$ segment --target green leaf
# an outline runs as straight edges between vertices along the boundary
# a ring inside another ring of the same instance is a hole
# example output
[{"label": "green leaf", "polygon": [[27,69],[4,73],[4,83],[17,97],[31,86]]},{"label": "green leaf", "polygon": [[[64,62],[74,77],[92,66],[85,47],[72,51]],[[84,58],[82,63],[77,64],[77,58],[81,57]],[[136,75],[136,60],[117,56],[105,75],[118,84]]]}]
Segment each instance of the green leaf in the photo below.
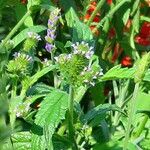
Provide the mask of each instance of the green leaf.
[{"label": "green leaf", "polygon": [[93,39],[93,35],[89,27],[85,24],[79,21],[78,21],[74,23],[73,32],[73,42],[84,41],[91,42]]},{"label": "green leaf", "polygon": [[27,91],[29,88],[30,87],[35,83],[37,82],[37,80],[46,74],[54,69],[55,69],[56,66],[52,65],[52,66],[47,67],[43,69],[40,71],[39,71],[31,77],[26,77],[22,82],[22,91],[21,95],[24,95]]},{"label": "green leaf", "polygon": [[38,33],[43,31],[46,30],[46,27],[42,25],[36,25],[38,26],[33,26],[25,29],[22,31],[12,39],[14,42],[14,47],[12,48],[14,48],[29,36],[28,35],[27,33],[30,32],[34,32]]},{"label": "green leaf", "polygon": [[61,0],[59,1],[61,6],[64,10],[66,13],[71,7],[75,10],[77,10],[77,7],[74,0],[69,1],[71,0]]},{"label": "green leaf", "polygon": [[72,28],[75,22],[75,21],[79,21],[79,19],[74,9],[72,7],[70,8],[69,9],[66,13],[65,16],[65,18],[67,22],[68,27],[71,27]]},{"label": "green leaf", "polygon": [[138,33],[139,31],[139,25],[140,21],[139,23],[140,17],[140,10],[138,8],[137,11],[133,19],[133,27],[135,32]]},{"label": "green leaf", "polygon": [[[25,132],[18,132],[11,135],[11,139],[13,143],[13,149],[16,150],[28,150],[26,149],[31,150],[31,133],[27,131],[23,131]],[[10,149],[9,150],[11,149],[8,143],[6,143],[2,146],[1,150],[6,150]]]},{"label": "green leaf", "polygon": [[[64,92],[58,90],[54,90],[56,91],[53,91],[45,97],[40,106],[40,108],[36,116],[35,123],[38,126],[42,129],[44,130],[45,126],[47,130],[46,132],[48,132],[48,137],[50,141],[51,139],[56,127],[57,127],[61,120],[65,118],[65,114],[68,107],[68,94]],[[41,147],[41,150],[43,149],[42,145],[46,142],[44,142],[45,138],[45,134],[40,136],[41,135],[34,134],[33,136],[32,147],[33,145],[33,150],[36,150],[36,147],[39,147],[39,150]],[[42,132],[44,132],[43,130]]]},{"label": "green leaf", "polygon": [[54,88],[47,85],[43,83],[37,83],[37,84],[30,88],[28,92],[27,93],[28,96],[34,95],[38,95],[49,94],[53,89],[54,91]]},{"label": "green leaf", "polygon": [[150,18],[145,16],[140,16],[140,19],[141,21],[145,21],[150,22]]},{"label": "green leaf", "polygon": [[123,22],[125,26],[129,18],[130,14],[130,8],[128,8],[124,14],[123,17]]},{"label": "green leaf", "polygon": [[90,91],[92,99],[94,102],[96,106],[100,104],[103,104],[105,100],[104,91],[104,84],[103,83],[99,83],[97,84],[93,87],[90,88]]},{"label": "green leaf", "polygon": [[116,79],[129,79],[135,77],[133,76],[135,72],[135,68],[121,68],[121,65],[118,65],[112,68],[107,72],[105,73],[103,77],[102,76],[100,80],[104,81]]},{"label": "green leaf", "polygon": [[31,16],[28,16],[24,22],[24,24],[26,27],[30,27],[33,26],[33,20]]},{"label": "green leaf", "polygon": [[142,112],[140,111],[144,112],[143,111],[145,112],[146,111],[150,112],[150,94],[147,94],[143,92],[139,92],[137,98],[137,111]]},{"label": "green leaf", "polygon": [[27,132],[18,132],[12,135],[12,139],[14,148],[16,150],[25,150],[26,149],[31,150],[31,133],[26,131]]},{"label": "green leaf", "polygon": [[143,80],[146,81],[150,82],[150,68],[146,73]]},{"label": "green leaf", "polygon": [[103,143],[99,144],[99,143],[94,146],[93,150],[121,150],[120,143],[117,141],[113,141],[115,140],[111,141],[107,143]]},{"label": "green leaf", "polygon": [[84,116],[82,119],[84,123],[89,123],[89,121],[91,126],[95,126],[99,124],[101,120],[102,121],[105,117],[107,112],[112,110],[117,111],[118,111],[122,112],[120,108],[115,105],[107,104],[105,104],[101,105],[103,104],[99,105],[96,107],[92,109],[86,114]]}]

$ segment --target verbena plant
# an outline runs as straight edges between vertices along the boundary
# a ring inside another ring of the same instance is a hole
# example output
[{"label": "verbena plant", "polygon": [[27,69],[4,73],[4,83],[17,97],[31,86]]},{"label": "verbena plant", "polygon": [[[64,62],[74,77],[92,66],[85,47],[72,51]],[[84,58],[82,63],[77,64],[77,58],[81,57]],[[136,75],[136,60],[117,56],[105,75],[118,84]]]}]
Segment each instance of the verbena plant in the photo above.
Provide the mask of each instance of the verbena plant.
[{"label": "verbena plant", "polygon": [[139,149],[150,150],[150,133],[149,129],[150,125],[149,117],[150,107],[150,71],[149,67],[150,63],[150,53],[148,52],[150,48],[150,2],[147,0],[143,1],[137,0],[78,0],[20,0],[0,0],[0,37],[1,41],[0,46],[0,149],[3,150],[65,150],[69,149],[76,150],[135,150]]}]

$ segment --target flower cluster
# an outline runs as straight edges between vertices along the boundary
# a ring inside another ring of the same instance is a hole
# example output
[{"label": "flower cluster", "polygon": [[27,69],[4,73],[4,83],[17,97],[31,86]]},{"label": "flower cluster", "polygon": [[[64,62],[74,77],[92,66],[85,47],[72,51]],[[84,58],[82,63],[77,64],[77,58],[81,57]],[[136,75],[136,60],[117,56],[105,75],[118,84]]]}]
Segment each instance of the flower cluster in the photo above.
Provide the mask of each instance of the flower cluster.
[{"label": "flower cluster", "polygon": [[90,59],[93,55],[94,54],[93,47],[89,47],[88,43],[86,43],[82,41],[81,43],[78,42],[74,44],[72,44],[73,49],[73,53],[76,54],[85,56],[87,59]]},{"label": "flower cluster", "polygon": [[31,49],[36,47],[38,43],[38,41],[42,40],[41,39],[40,35],[36,34],[38,33],[32,32],[28,32],[27,34],[28,36],[24,44],[23,50],[27,52],[29,52]]},{"label": "flower cluster", "polygon": [[87,66],[89,67],[85,67],[81,73],[80,76],[81,74],[81,78],[82,78],[84,83],[90,85],[94,86],[95,84],[95,80],[97,80],[99,76],[102,76],[103,74],[103,69],[98,68],[100,67],[91,66]]},{"label": "flower cluster", "polygon": [[90,85],[94,86],[97,79],[102,75],[102,71],[99,66],[99,64],[93,64],[91,60],[94,53],[93,48],[94,47],[90,47],[88,43],[82,42],[81,43],[77,42],[76,43],[71,45],[73,49],[71,54],[62,54],[57,57],[55,57],[55,59],[58,65],[60,71],[61,77],[65,79],[67,83],[68,83],[74,86],[86,85],[90,86]]},{"label": "flower cluster", "polygon": [[8,65],[7,66],[7,70],[11,73],[18,74],[16,75],[23,74],[27,74],[29,70],[30,65],[32,61],[32,57],[23,53],[16,53],[18,52],[14,53],[14,59],[9,61]]},{"label": "flower cluster", "polygon": [[60,10],[61,9],[56,8],[56,9],[52,11],[49,17],[48,24],[47,35],[45,37],[46,43],[47,41],[45,48],[48,52],[50,52],[55,49],[55,46],[54,41],[56,37],[55,33],[56,35],[56,26],[59,18]]},{"label": "flower cluster", "polygon": [[139,44],[139,45],[146,46],[150,46],[150,22],[144,22],[141,27],[140,32],[135,38],[135,42]]},{"label": "flower cluster", "polygon": [[3,39],[2,42],[1,40],[2,44],[4,44],[6,49],[9,50],[12,48],[13,48],[14,44],[14,41],[12,40],[8,40],[5,45]]},{"label": "flower cluster", "polygon": [[21,117],[26,115],[30,108],[30,103],[21,103],[19,104],[18,104],[16,108],[14,110],[15,114],[16,112],[16,117]]}]

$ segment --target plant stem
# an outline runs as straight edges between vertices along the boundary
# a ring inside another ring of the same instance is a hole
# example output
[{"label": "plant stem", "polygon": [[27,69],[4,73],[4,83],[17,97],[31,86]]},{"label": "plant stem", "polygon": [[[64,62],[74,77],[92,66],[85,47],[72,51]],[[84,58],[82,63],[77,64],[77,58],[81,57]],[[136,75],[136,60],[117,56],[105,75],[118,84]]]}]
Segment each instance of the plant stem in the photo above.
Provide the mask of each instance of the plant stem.
[{"label": "plant stem", "polygon": [[138,138],[142,132],[149,118],[148,115],[145,114],[143,119],[140,124],[134,136],[134,138]]},{"label": "plant stem", "polygon": [[[54,82],[54,87],[57,88],[58,88],[58,83],[57,70],[55,69],[53,70]],[[54,51],[55,51],[54,49],[51,53],[51,56],[52,64],[55,65],[54,55]]]},{"label": "plant stem", "polygon": [[124,3],[132,1],[130,0],[122,0],[121,2],[117,4],[114,8],[110,10],[108,14],[100,21],[100,24],[99,22],[95,28],[94,28],[93,32],[97,32],[96,31],[100,26],[102,26],[102,25],[106,20],[112,16],[113,16],[113,15]]},{"label": "plant stem", "polygon": [[28,11],[27,12],[22,18],[11,31],[6,37],[3,41],[2,45],[4,46],[7,42],[15,33],[20,27],[24,22],[25,20],[31,13],[32,12]]},{"label": "plant stem", "polygon": [[[123,109],[123,105],[125,100],[126,94],[129,86],[130,80],[128,80],[124,86],[123,84],[123,87],[120,92],[120,93],[121,94],[117,93],[119,96],[118,101],[115,102],[117,106],[121,107],[121,109]],[[113,123],[114,128],[114,132],[119,122],[119,120],[121,113],[117,112],[115,112],[114,121],[114,125]],[[114,84],[113,85],[114,87]]]},{"label": "plant stem", "polygon": [[87,24],[89,27],[92,22],[94,18],[103,5],[105,2],[105,0],[100,0],[96,8],[93,12],[87,23]]},{"label": "plant stem", "polygon": [[11,97],[12,99],[15,98],[17,89],[17,79],[15,77],[13,80],[12,88]]},{"label": "plant stem", "polygon": [[74,100],[74,89],[70,84],[69,91],[69,100],[68,105],[69,103],[68,109],[69,107],[68,114],[68,123],[69,137],[73,143],[72,149],[75,150],[77,150],[78,149],[76,143],[75,139],[74,138],[74,134],[73,119],[73,108],[74,104],[73,106],[74,102],[73,104]]},{"label": "plant stem", "polygon": [[124,144],[123,149],[123,150],[127,150],[129,138],[130,136],[130,132],[134,117],[136,109],[136,100],[139,88],[139,83],[136,83],[135,86],[132,99],[131,100],[130,106],[129,109],[129,116],[127,130],[125,136]]}]

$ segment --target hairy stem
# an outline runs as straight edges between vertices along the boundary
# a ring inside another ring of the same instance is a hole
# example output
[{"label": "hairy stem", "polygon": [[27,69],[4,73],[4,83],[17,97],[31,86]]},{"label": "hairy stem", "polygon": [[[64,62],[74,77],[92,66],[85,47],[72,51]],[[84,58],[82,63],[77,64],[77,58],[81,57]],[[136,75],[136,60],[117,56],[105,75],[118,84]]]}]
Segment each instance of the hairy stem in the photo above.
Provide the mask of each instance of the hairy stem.
[{"label": "hairy stem", "polygon": [[93,12],[87,23],[87,24],[89,27],[92,22],[94,18],[103,5],[105,2],[105,0],[100,0],[96,8]]},{"label": "hairy stem", "polygon": [[129,116],[127,128],[126,132],[125,137],[124,143],[123,150],[127,150],[129,138],[130,138],[130,134],[131,128],[133,121],[136,109],[136,100],[139,89],[139,83],[136,83],[135,86],[132,99],[131,98],[131,102],[129,108]]},{"label": "hairy stem", "polygon": [[117,4],[114,8],[110,10],[106,16],[100,21],[100,24],[99,22],[95,28],[94,28],[93,32],[96,32],[99,27],[102,26],[103,23],[109,18],[113,16],[113,15],[124,3],[132,1],[130,0],[122,0],[121,2]]},{"label": "hairy stem", "polygon": [[69,100],[68,105],[69,103],[68,109],[69,107],[68,114],[68,123],[69,137],[71,140],[73,144],[72,146],[72,150],[77,150],[78,149],[76,143],[75,139],[74,138],[75,133],[74,133],[73,118],[73,109],[74,95],[74,89],[70,84],[69,91]]},{"label": "hairy stem", "polygon": [[[57,70],[55,69],[53,70],[54,82],[54,87],[57,88],[58,88],[58,81]],[[54,50],[53,52],[52,50],[51,55],[52,64],[55,65],[54,54]]]}]

